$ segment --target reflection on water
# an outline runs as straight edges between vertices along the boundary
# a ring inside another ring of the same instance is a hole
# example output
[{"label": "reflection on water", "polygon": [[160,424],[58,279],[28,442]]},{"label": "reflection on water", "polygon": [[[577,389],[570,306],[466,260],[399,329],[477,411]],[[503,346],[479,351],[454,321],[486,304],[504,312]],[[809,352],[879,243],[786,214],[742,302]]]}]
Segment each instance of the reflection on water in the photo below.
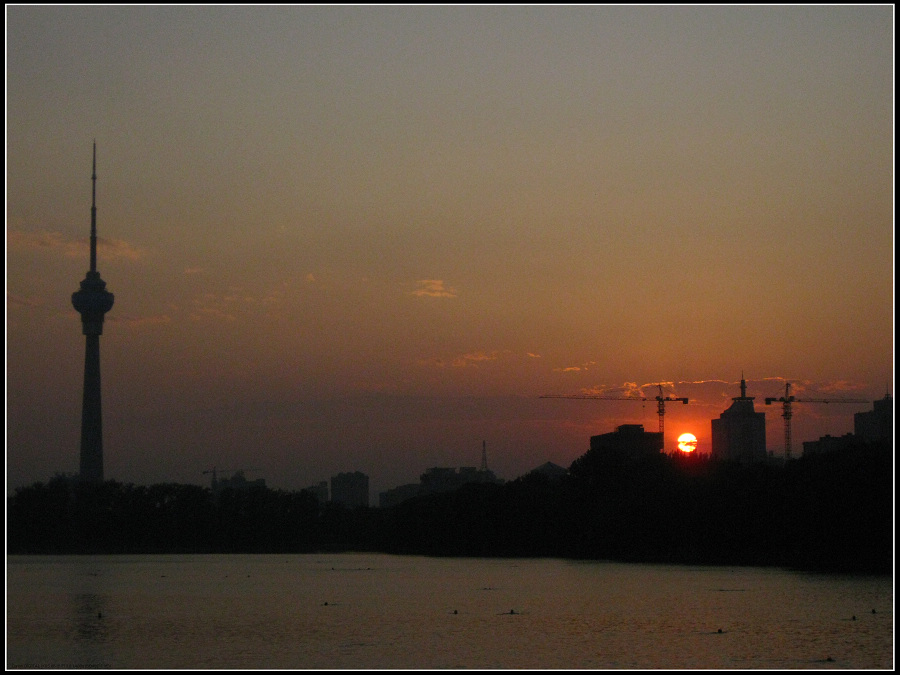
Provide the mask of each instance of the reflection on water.
[{"label": "reflection on water", "polygon": [[553,560],[440,559],[378,555],[26,557],[8,557],[7,633],[9,666],[147,668],[714,668],[893,668],[893,599],[891,578],[810,575],[772,569],[675,567]]},{"label": "reflection on water", "polygon": [[103,618],[102,611],[105,605],[103,596],[91,593],[73,595],[75,609],[74,613],[76,630],[76,639],[80,642],[85,642],[89,644],[105,642],[108,634]]}]

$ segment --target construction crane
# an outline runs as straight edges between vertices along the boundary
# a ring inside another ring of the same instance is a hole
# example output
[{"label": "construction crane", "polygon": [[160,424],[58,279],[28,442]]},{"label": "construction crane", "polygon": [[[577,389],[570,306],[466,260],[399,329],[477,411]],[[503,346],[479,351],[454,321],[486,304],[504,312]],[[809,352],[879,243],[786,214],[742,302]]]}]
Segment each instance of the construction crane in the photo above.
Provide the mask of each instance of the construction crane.
[{"label": "construction crane", "polygon": [[784,418],[785,458],[787,460],[791,459],[792,440],[791,435],[792,403],[798,402],[807,403],[867,403],[866,399],[815,399],[797,398],[790,394],[790,382],[785,382],[785,395],[782,397],[769,397],[765,398],[765,404],[769,405],[775,401],[783,403],[783,410],[782,417]]},{"label": "construction crane", "polygon": [[654,397],[645,397],[627,396],[623,397],[599,395],[582,394],[574,395],[543,395],[539,398],[591,399],[610,400],[618,400],[641,401],[656,400],[658,405],[657,412],[659,419],[659,433],[663,434],[664,440],[664,428],[665,402],[681,402],[686,405],[689,401],[689,398],[663,396],[662,384],[658,384],[659,394]]}]

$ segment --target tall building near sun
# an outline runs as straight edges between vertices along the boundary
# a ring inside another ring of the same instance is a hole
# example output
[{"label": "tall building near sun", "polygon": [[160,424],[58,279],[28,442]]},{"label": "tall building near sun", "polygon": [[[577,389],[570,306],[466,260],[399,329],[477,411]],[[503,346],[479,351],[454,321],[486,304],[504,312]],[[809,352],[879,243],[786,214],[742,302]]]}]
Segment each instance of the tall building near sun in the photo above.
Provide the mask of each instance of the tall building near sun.
[{"label": "tall building near sun", "polygon": [[721,414],[719,419],[712,419],[712,455],[714,459],[738,461],[744,463],[763,461],[767,460],[765,424],[765,413],[755,411],[753,401],[755,397],[746,397],[746,381],[741,377],[741,397],[734,397],[732,405]]},{"label": "tall building near sun", "polygon": [[72,304],[81,316],[83,334],[86,338],[80,456],[80,479],[90,481],[102,481],[104,477],[103,462],[100,360],[99,338],[103,331],[104,315],[113,307],[114,295],[106,290],[106,283],[101,278],[97,268],[96,199],[96,143],[93,149],[91,222],[90,241],[90,268],[78,291],[72,294]]}]

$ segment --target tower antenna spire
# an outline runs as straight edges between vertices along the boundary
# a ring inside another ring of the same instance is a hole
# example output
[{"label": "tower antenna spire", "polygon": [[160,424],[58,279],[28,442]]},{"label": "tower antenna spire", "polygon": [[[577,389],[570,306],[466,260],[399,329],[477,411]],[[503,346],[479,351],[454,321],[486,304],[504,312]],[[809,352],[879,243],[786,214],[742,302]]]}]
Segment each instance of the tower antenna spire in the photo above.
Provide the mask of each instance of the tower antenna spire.
[{"label": "tower antenna spire", "polygon": [[96,222],[96,141],[94,141],[93,146],[92,181],[91,229],[90,236],[90,272],[97,272],[97,245]]}]

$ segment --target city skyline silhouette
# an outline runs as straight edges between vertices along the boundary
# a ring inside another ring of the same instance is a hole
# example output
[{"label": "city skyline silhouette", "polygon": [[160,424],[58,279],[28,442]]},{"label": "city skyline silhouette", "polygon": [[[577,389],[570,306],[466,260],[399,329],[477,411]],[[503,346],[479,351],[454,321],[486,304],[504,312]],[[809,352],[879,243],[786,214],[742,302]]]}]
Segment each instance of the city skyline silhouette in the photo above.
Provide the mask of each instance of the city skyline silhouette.
[{"label": "city skyline silhouette", "polygon": [[[731,404],[742,373],[766,420],[766,451],[784,452],[783,408],[758,404],[783,395],[788,382],[795,397],[863,399],[860,405],[797,405],[791,421],[795,456],[805,442],[853,431],[853,416],[893,391],[893,40],[891,7],[250,8],[8,7],[7,200],[7,491],[61,473],[78,473],[85,363],[69,296],[91,245],[120,298],[105,317],[103,353],[103,477],[129,483],[206,483],[208,467],[256,467],[271,488],[300,489],[345,471],[368,474],[372,494],[414,481],[429,467],[478,466],[485,439],[496,475],[509,480],[547,462],[567,467],[588,449],[589,438],[629,423],[657,429],[657,393],[691,400],[665,409],[666,448],[683,432],[696,435],[699,453],[712,450],[711,423]],[[102,224],[94,245],[84,237],[84,150],[95,137],[102,150]],[[650,401],[546,401],[548,393],[648,397]]]}]

